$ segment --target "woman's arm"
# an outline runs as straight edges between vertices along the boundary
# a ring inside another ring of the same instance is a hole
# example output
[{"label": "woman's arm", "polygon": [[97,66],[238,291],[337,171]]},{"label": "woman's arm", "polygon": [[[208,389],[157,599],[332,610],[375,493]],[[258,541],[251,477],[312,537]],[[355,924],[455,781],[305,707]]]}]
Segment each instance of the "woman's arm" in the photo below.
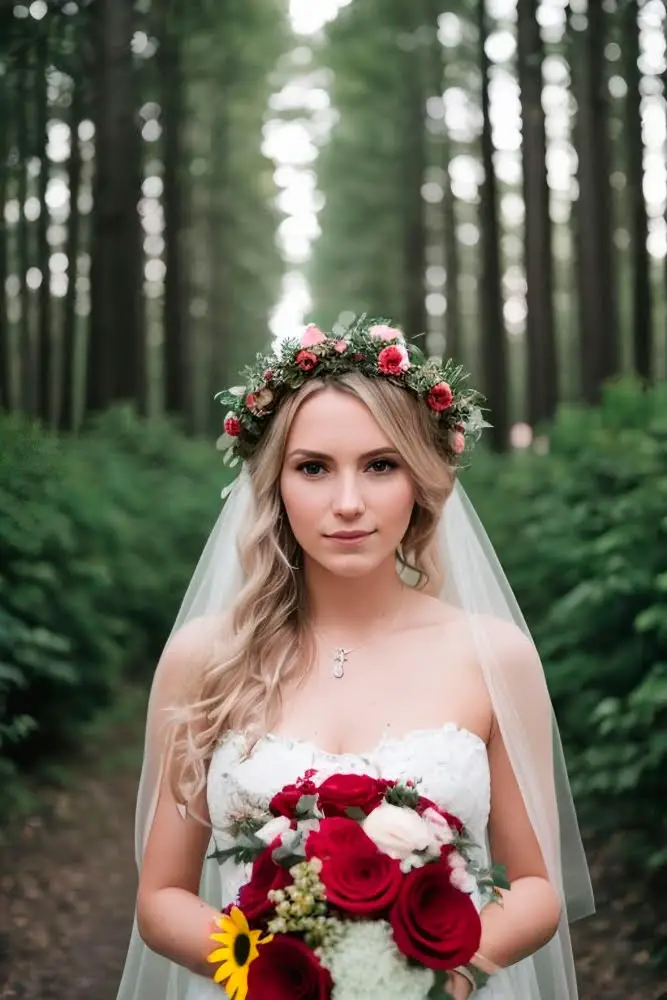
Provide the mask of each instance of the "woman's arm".
[{"label": "woman's arm", "polygon": [[[214,947],[208,937],[214,929],[213,920],[220,913],[197,896],[204,859],[212,831],[188,814],[184,819],[165,779],[163,783],[142,866],[137,899],[137,922],[140,935],[150,949],[180,964],[196,974],[211,977],[215,968],[205,960]],[[198,813],[209,818],[203,794],[197,806]]]},{"label": "woman's arm", "polygon": [[[174,797],[165,767],[162,777],[157,805],[144,853],[137,897],[137,922],[140,935],[149,948],[198,974],[211,977],[215,968],[205,958],[216,947],[209,939],[218,911],[199,898],[198,893],[205,855],[211,839],[211,828],[193,817],[209,820],[205,788],[191,805],[187,815]],[[221,632],[221,624],[217,619],[192,620],[172,637],[162,655],[155,677],[148,723],[148,741],[156,767],[162,753],[165,737],[162,717],[166,708],[182,703],[186,683],[201,673]]]},{"label": "woman's arm", "polygon": [[[544,858],[526,810],[499,728],[494,722],[488,748],[491,777],[491,804],[489,826],[489,837],[493,862],[505,865],[511,889],[502,892],[502,904],[490,904],[482,912],[482,936],[479,952],[489,964],[488,972],[494,966],[506,967],[535,952],[550,940],[557,930],[561,913],[561,902],[557,890],[550,882]],[[498,637],[499,666],[511,671],[518,677],[535,669],[535,651],[531,642],[517,629],[504,626]],[[546,699],[536,697],[528,727],[533,731],[540,726],[540,738],[533,750],[551,760],[551,711]],[[555,794],[553,788],[544,788],[545,802],[554,801],[553,819],[556,823]],[[552,769],[541,767],[546,782],[552,780]],[[484,960],[478,963],[483,969]]]}]

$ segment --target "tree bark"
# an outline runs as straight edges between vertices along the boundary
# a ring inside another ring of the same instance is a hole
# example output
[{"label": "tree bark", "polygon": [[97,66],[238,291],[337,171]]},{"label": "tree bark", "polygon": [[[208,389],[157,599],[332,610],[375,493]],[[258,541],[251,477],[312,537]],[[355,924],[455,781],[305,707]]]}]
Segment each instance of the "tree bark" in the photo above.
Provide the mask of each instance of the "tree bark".
[{"label": "tree bark", "polygon": [[144,413],[146,401],[146,367],[142,292],[141,243],[138,208],[141,191],[141,149],[136,117],[135,77],[130,45],[133,33],[133,6],[131,0],[99,0],[92,15],[96,22],[99,62],[96,91],[96,142],[91,280],[91,305],[87,405],[89,410],[101,409],[118,400],[133,401]]},{"label": "tree bark", "polygon": [[17,168],[18,181],[17,188],[17,197],[19,204],[19,215],[17,237],[17,269],[20,281],[20,320],[18,325],[20,369],[20,407],[25,413],[35,414],[35,356],[30,319],[30,292],[27,285],[27,274],[29,266],[29,240],[28,223],[25,213],[25,205],[27,198],[27,163],[29,156],[29,127],[28,123],[29,105],[29,87],[30,63],[27,44],[24,40],[17,58],[17,106],[16,110],[18,163]]},{"label": "tree bark", "polygon": [[[11,356],[10,335],[7,311],[7,301],[6,282],[8,274],[8,234],[4,211],[0,211],[0,407],[10,411],[12,403],[11,380]],[[10,69],[8,67],[4,81],[4,87],[0,89],[0,205],[4,206],[7,202],[8,180],[8,155],[10,147],[9,131],[10,127],[11,103],[8,98],[11,91]]]},{"label": "tree bark", "polygon": [[532,426],[553,417],[558,401],[558,375],[553,306],[553,272],[549,202],[549,189],[547,180],[545,115],[542,104],[542,72],[543,50],[538,21],[536,0],[519,0],[517,29],[518,41],[518,72],[521,98],[523,190],[525,210],[524,253],[527,290],[527,325],[526,330],[528,419]]},{"label": "tree bark", "polygon": [[404,333],[409,341],[425,332],[427,326],[425,296],[426,245],[425,207],[422,192],[426,163],[425,99],[421,68],[421,57],[419,52],[410,51],[404,54],[406,69],[404,83],[405,112],[402,173],[404,186],[404,229]]},{"label": "tree bark", "polygon": [[70,213],[68,221],[66,250],[69,280],[64,303],[62,346],[62,384],[59,408],[58,423],[61,430],[73,430],[75,421],[74,398],[75,374],[75,347],[77,340],[77,324],[76,311],[78,262],[80,239],[80,225],[81,221],[77,206],[81,184],[82,163],[78,129],[83,116],[83,79],[75,77],[73,83],[70,116],[70,153],[68,165],[68,185],[70,193]]},{"label": "tree bark", "polygon": [[188,284],[186,280],[186,261],[181,248],[184,232],[184,203],[185,195],[182,162],[183,129],[185,109],[181,42],[169,0],[162,0],[160,7],[159,45],[157,58],[162,92],[162,117],[164,148],[163,197],[165,253],[166,268],[164,302],[164,376],[165,410],[174,415],[188,417],[192,388],[186,336],[188,296]]},{"label": "tree bark", "polygon": [[498,452],[506,449],[508,442],[507,348],[503,314],[498,213],[497,181],[494,170],[492,133],[490,117],[489,78],[490,65],[485,48],[487,34],[485,2],[480,0],[478,11],[479,51],[481,74],[481,97],[483,120],[481,145],[484,179],[480,192],[480,211],[482,270],[481,292],[480,296],[482,328],[482,365],[484,390],[490,410],[490,420],[493,425],[489,432],[491,447]]},{"label": "tree bark", "polygon": [[627,152],[626,177],[631,236],[630,248],[632,272],[632,310],[634,359],[635,371],[643,379],[648,381],[651,377],[653,346],[652,315],[652,296],[649,258],[647,246],[648,234],[648,217],[643,188],[644,176],[643,160],[644,146],[642,137],[640,79],[639,61],[640,55],[638,9],[637,0],[627,0],[623,15],[622,35],[626,58],[626,78],[627,86],[625,144]]},{"label": "tree bark", "polygon": [[[52,391],[53,365],[52,331],[51,326],[50,253],[47,237],[49,210],[46,199],[50,168],[50,162],[47,152],[48,137],[47,133],[48,107],[47,73],[49,52],[48,19],[41,29],[37,52],[35,75],[37,141],[40,152],[39,194],[40,210],[37,229],[37,259],[42,278],[38,296],[38,324],[36,364],[38,381],[38,412],[43,422],[50,426],[53,421],[53,395]],[[70,204],[70,214],[76,211],[76,205]]]},{"label": "tree bark", "polygon": [[599,402],[604,381],[618,371],[618,329],[613,260],[611,187],[609,174],[610,146],[607,132],[608,112],[604,69],[605,15],[600,5],[593,4],[589,9],[588,25],[584,32],[575,31],[569,21],[569,43],[573,88],[577,103],[574,131],[578,163],[577,175],[579,194],[574,213],[577,254],[576,267],[580,320],[581,393],[584,399],[593,405]]}]

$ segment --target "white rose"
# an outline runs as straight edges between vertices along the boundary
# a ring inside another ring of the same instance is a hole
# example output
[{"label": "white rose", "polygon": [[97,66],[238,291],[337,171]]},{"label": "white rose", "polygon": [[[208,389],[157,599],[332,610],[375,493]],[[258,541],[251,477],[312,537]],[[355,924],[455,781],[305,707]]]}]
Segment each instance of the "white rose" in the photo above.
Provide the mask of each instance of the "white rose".
[{"label": "white rose", "polygon": [[422,814],[422,817],[427,824],[436,840],[440,845],[444,846],[452,843],[454,839],[454,834],[452,828],[445,818],[432,807],[428,807]]},{"label": "white rose", "polygon": [[427,823],[412,809],[397,806],[384,802],[372,811],[365,819],[362,824],[364,831],[380,850],[393,858],[404,862],[416,851],[430,850],[438,853],[437,843]]},{"label": "white rose", "polygon": [[469,895],[473,894],[476,889],[476,880],[468,870],[468,864],[464,857],[459,853],[455,851],[449,855],[448,859],[450,867],[450,880],[452,885],[461,891]]},{"label": "white rose", "polygon": [[256,836],[268,845],[273,842],[276,838],[281,836],[290,829],[290,820],[284,816],[278,816],[270,820],[256,832]]}]

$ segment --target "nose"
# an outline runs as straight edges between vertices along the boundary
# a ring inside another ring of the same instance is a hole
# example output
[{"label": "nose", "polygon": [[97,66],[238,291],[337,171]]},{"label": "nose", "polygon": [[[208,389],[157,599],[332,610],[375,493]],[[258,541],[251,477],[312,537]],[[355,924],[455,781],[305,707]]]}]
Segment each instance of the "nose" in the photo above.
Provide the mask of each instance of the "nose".
[{"label": "nose", "polygon": [[340,475],[337,480],[332,506],[334,515],[348,519],[356,519],[365,512],[365,503],[356,474]]}]

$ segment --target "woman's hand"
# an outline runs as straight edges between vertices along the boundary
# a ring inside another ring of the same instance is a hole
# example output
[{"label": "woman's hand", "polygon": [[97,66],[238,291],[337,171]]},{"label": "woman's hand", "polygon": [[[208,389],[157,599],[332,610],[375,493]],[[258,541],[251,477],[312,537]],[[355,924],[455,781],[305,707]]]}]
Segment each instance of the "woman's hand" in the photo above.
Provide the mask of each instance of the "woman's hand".
[{"label": "woman's hand", "polygon": [[447,988],[453,1000],[468,1000],[472,992],[472,986],[466,977],[455,971],[449,973]]}]

